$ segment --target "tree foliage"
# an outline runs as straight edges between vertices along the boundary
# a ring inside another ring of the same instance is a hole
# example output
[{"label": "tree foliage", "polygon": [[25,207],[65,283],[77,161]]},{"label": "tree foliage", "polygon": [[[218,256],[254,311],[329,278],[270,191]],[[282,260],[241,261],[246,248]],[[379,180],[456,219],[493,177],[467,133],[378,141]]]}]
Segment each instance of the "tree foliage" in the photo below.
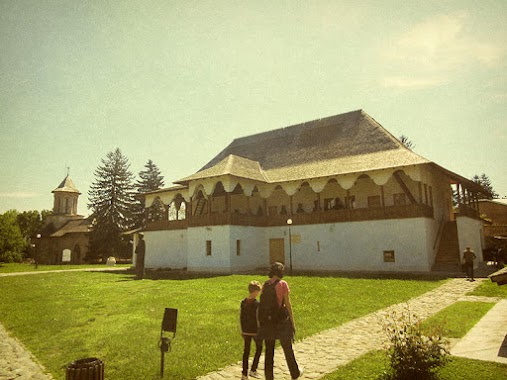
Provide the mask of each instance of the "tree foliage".
[{"label": "tree foliage", "polygon": [[494,190],[490,180],[488,176],[484,173],[479,176],[480,175],[475,175],[472,177],[472,181],[480,185],[481,185],[484,190],[484,192],[478,193],[479,200],[480,199],[495,199],[499,198],[499,194]]},{"label": "tree foliage", "polygon": [[135,222],[133,209],[134,199],[134,190],[133,177],[128,159],[122,153],[118,147],[115,151],[109,152],[95,171],[95,180],[92,184],[88,193],[89,197],[88,207],[92,212],[93,223],[90,232],[90,258],[117,256],[121,254],[124,243],[121,238],[121,233],[132,228]]},{"label": "tree foliage", "polygon": [[25,254],[25,257],[30,256],[31,250],[31,240],[39,233],[40,233],[44,225],[44,221],[47,215],[48,215],[52,212],[48,210],[44,210],[40,212],[36,210],[26,211],[17,214],[17,222],[23,236],[25,240],[25,246],[24,250]]},{"label": "tree foliage", "polygon": [[19,261],[23,258],[30,257],[33,253],[31,244],[34,237],[42,230],[46,216],[50,214],[50,211],[44,210],[40,212],[35,210],[20,212],[16,210],[10,210],[0,216],[0,261]]},{"label": "tree foliage", "polygon": [[145,164],[145,170],[140,171],[139,174],[140,179],[136,183],[137,192],[142,193],[156,190],[162,188],[164,185],[164,176],[162,176],[160,171],[156,164],[155,165],[151,159]]},{"label": "tree foliage", "polygon": [[[156,190],[162,188],[164,185],[164,178],[156,164],[155,165],[151,159],[145,164],[145,170],[139,171],[139,179],[136,183],[136,188],[138,194],[144,193]],[[145,224],[145,203],[143,199],[138,199],[135,206],[136,212],[136,227],[143,227]]]},{"label": "tree foliage", "polygon": [[26,246],[26,242],[17,221],[18,213],[16,210],[9,210],[0,216],[0,262],[17,262],[21,261],[23,252]]},{"label": "tree foliage", "polygon": [[400,141],[407,149],[413,150],[415,148],[415,144],[413,142],[409,140],[407,136],[401,134]]}]

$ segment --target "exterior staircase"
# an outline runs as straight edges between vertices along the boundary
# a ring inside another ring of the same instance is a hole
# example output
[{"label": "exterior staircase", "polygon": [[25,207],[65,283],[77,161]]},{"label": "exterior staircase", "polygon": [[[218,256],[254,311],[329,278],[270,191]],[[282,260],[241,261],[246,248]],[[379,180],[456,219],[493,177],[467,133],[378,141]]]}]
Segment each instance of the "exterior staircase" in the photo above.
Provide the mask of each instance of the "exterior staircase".
[{"label": "exterior staircase", "polygon": [[457,225],[455,221],[448,221],[444,226],[437,253],[435,258],[435,262],[432,269],[435,271],[448,271],[450,272],[461,271],[459,245],[458,238]]},{"label": "exterior staircase", "polygon": [[194,212],[194,215],[201,215],[204,213],[205,207],[207,203],[206,199],[202,198],[200,198],[197,203],[197,205]]}]

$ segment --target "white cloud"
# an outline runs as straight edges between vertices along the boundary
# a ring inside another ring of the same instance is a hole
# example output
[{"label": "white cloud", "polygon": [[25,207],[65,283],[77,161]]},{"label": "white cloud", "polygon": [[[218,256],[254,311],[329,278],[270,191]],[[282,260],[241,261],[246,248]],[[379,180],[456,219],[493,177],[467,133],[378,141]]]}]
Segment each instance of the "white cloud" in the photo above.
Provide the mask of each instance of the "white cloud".
[{"label": "white cloud", "polygon": [[384,78],[384,87],[401,88],[412,88],[416,89],[436,86],[443,84],[445,81],[440,78],[426,78],[418,77],[396,76],[392,76]]},{"label": "white cloud", "polygon": [[385,63],[398,74],[384,79],[384,85],[390,87],[407,87],[418,88],[438,85],[447,82],[455,73],[468,70],[475,65],[487,67],[493,67],[502,61],[502,57],[505,53],[505,48],[490,41],[480,41],[469,27],[470,16],[465,12],[461,11],[450,14],[437,15],[413,26],[410,30],[394,39],[384,53]]},{"label": "white cloud", "polygon": [[38,194],[34,192],[0,192],[0,198],[32,198],[38,196]]}]

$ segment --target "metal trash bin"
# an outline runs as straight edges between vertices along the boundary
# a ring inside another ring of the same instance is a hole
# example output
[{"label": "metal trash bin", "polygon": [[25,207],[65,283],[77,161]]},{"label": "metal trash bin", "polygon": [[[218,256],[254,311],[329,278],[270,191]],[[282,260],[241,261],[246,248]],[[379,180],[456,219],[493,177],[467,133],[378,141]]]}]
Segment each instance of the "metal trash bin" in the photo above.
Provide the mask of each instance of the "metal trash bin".
[{"label": "metal trash bin", "polygon": [[96,358],[86,358],[84,359],[76,360],[68,365],[66,371],[66,380],[104,380],[104,363],[100,359]]}]

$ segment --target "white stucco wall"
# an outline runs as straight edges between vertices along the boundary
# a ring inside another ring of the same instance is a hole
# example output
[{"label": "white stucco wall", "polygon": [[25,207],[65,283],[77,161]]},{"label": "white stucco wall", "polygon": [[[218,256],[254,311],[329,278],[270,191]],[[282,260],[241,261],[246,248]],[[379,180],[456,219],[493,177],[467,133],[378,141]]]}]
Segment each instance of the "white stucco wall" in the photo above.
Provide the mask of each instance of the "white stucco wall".
[{"label": "white stucco wall", "polygon": [[482,224],[480,220],[474,219],[469,217],[461,216],[456,217],[458,236],[460,253],[461,258],[464,250],[469,247],[474,251],[477,257],[475,261],[475,265],[477,265],[479,261],[483,261],[482,248]]},{"label": "white stucco wall", "polygon": [[[231,226],[225,226],[192,227],[188,229],[188,265],[187,267],[189,271],[224,272],[231,272],[231,266],[230,251],[231,243],[230,232]],[[207,257],[206,242],[208,240],[212,242],[212,254]]]},{"label": "white stucco wall", "polygon": [[[265,229],[256,227],[231,226],[230,232],[231,232],[230,248],[231,270],[235,272],[245,271],[260,268],[266,267],[266,264],[269,260],[269,243],[265,238]],[[240,239],[240,256],[237,255],[236,241]]]},{"label": "white stucco wall", "polygon": [[[292,225],[291,229],[293,240],[290,249],[288,235],[288,227],[257,227],[227,226],[195,227],[187,230],[147,232],[145,236],[147,246],[146,267],[181,268],[187,267],[189,271],[222,272],[237,272],[268,267],[270,262],[269,253],[269,239],[284,239],[285,247],[285,263],[289,267],[291,253],[293,270],[399,271],[429,271],[434,261],[433,245],[438,227],[433,219],[425,218],[414,218],[397,220],[369,221],[315,225]],[[384,262],[384,251],[395,251],[395,262]],[[206,256],[206,240],[212,241],[212,256]],[[237,240],[241,241],[240,256],[237,255]],[[184,256],[188,252],[188,259]]]},{"label": "white stucco wall", "polygon": [[171,231],[148,231],[144,233],[146,245],[145,266],[147,268],[162,268],[181,269],[187,267],[187,252],[188,248],[187,237],[187,230],[173,230]]},{"label": "white stucco wall", "polygon": [[[321,270],[414,271],[427,271],[431,269],[430,257],[432,253],[432,247],[427,243],[431,240],[428,236],[428,221],[424,218],[416,218],[412,219],[372,221],[319,225],[292,226],[292,235],[300,236],[300,243],[292,242],[292,257],[294,269]],[[383,251],[395,251],[395,262],[384,262]],[[287,249],[286,253],[287,265],[289,253]]]}]

